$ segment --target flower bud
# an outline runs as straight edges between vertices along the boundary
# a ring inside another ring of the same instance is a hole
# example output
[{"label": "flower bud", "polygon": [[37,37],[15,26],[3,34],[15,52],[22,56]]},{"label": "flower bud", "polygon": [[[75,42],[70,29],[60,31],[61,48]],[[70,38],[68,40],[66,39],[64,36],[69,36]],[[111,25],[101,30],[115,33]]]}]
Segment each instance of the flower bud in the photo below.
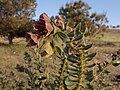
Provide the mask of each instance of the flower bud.
[{"label": "flower bud", "polygon": [[64,21],[61,16],[57,16],[55,20],[55,22],[56,26],[60,28],[60,29],[64,29]]}]

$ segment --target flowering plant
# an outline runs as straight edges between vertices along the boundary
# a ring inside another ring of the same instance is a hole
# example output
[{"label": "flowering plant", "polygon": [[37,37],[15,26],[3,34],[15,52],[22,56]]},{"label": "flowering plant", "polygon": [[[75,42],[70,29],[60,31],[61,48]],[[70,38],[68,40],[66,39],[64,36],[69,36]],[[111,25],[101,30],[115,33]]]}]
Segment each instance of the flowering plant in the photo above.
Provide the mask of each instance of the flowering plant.
[{"label": "flowering plant", "polygon": [[[76,27],[72,28],[71,28],[67,22],[65,23],[63,19],[59,16],[56,17],[55,21],[53,21],[48,17],[46,13],[44,13],[40,15],[39,19],[35,24],[34,26],[35,28],[33,32],[28,32],[26,36],[26,37],[28,41],[28,45],[32,47],[25,53],[24,61],[25,59],[25,64],[22,68],[22,72],[24,72],[29,76],[28,81],[29,89],[35,89],[35,90],[39,89],[46,90],[46,89],[51,90],[79,90],[83,89],[84,90],[88,89],[92,90],[98,88],[96,89],[100,89],[103,84],[105,84],[105,87],[109,87],[108,84],[106,86],[105,82],[101,82],[106,79],[105,75],[107,76],[110,72],[106,69],[109,65],[113,64],[115,66],[117,65],[112,62],[114,61],[109,62],[105,61],[103,65],[103,67],[101,63],[95,63],[94,61],[91,63],[96,54],[96,52],[91,53],[89,50],[92,46],[94,44],[89,44],[89,42],[86,42],[86,37],[89,36],[89,30],[85,27],[83,31],[81,27],[81,21]],[[119,65],[118,63],[117,66]]]}]

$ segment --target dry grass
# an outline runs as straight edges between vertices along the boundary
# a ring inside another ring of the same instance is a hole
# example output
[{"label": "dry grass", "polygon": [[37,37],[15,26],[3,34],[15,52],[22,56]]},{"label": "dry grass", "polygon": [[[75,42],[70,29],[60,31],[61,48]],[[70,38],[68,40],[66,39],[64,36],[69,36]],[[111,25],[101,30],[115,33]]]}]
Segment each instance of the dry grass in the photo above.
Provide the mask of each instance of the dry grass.
[{"label": "dry grass", "polygon": [[[21,63],[22,65],[23,61],[24,53],[26,49],[25,42],[24,44],[22,43],[26,41],[23,39],[15,39],[13,40],[15,41],[13,45],[8,45],[6,41],[5,42],[3,38],[1,38],[0,41],[1,41],[0,44],[0,69],[4,70],[8,72],[12,71],[16,71],[15,68],[18,63]],[[18,44],[18,40],[20,41]]]},{"label": "dry grass", "polygon": [[[103,36],[99,35],[97,36],[93,39],[94,45],[92,49],[92,51],[98,52],[97,53],[97,54],[95,58],[94,59],[95,62],[103,62],[105,60],[109,60],[107,61],[111,60],[111,57],[112,53],[113,53],[119,49],[120,49],[120,30],[109,30],[105,32],[104,31]],[[112,72],[110,73],[116,74],[120,74],[120,70],[119,67],[111,67],[113,66],[109,67],[109,70]]]}]

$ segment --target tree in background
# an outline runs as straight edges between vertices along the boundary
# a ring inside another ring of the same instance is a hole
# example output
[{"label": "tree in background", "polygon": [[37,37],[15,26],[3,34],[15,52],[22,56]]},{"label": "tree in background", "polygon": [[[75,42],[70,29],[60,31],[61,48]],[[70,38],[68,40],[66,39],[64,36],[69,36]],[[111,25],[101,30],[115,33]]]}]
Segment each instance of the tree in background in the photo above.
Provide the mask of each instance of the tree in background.
[{"label": "tree in background", "polygon": [[67,3],[65,7],[61,7],[59,10],[59,14],[64,18],[66,22],[70,22],[68,24],[73,26],[71,27],[75,27],[79,22],[82,22],[82,30],[86,31],[84,30],[86,30],[86,26],[88,30],[90,35],[93,36],[95,35],[106,28],[105,23],[108,22],[105,14],[90,13],[90,11],[91,7],[86,3],[81,0],[79,0],[71,3]]},{"label": "tree in background", "polygon": [[8,36],[9,44],[12,44],[12,40],[17,32],[18,35],[18,33],[21,34],[19,33],[23,34],[23,32],[25,32],[32,28],[32,25],[31,24],[33,23],[32,18],[34,16],[35,12],[36,4],[36,0],[0,0],[0,35],[4,36]]}]

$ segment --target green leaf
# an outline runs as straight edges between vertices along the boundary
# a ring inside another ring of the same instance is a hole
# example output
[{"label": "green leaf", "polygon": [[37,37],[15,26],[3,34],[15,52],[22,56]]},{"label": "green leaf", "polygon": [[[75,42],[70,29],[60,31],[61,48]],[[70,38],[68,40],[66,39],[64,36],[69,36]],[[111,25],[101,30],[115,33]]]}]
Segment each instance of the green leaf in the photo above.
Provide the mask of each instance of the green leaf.
[{"label": "green leaf", "polygon": [[89,70],[91,71],[87,71],[86,74],[86,80],[89,81],[89,82],[93,80],[94,75],[93,74],[93,70]]},{"label": "green leaf", "polygon": [[81,34],[79,34],[79,35],[75,37],[74,41],[76,41],[82,39],[83,35]]},{"label": "green leaf", "polygon": [[53,39],[50,43],[51,47],[54,48],[54,44],[55,46]]},{"label": "green leaf", "polygon": [[90,34],[91,33],[87,32],[83,35],[86,37],[90,35]]},{"label": "green leaf", "polygon": [[63,40],[61,41],[66,41],[68,39],[67,35],[61,32],[57,32],[58,36]]},{"label": "green leaf", "polygon": [[109,74],[110,72],[108,70],[104,70],[104,73]]},{"label": "green leaf", "polygon": [[77,57],[73,55],[70,55],[67,57],[68,61],[69,61],[73,63],[78,63],[79,57]]},{"label": "green leaf", "polygon": [[68,35],[68,37],[74,37],[74,31],[72,31],[66,35]]},{"label": "green leaf", "polygon": [[91,68],[95,66],[96,64],[94,62],[93,64],[86,66],[89,68]]},{"label": "green leaf", "polygon": [[93,53],[88,55],[87,57],[95,57],[96,56],[96,52]]},{"label": "green leaf", "polygon": [[41,57],[45,57],[47,54],[48,53],[44,50],[45,51],[41,52]]},{"label": "green leaf", "polygon": [[67,87],[66,82],[66,78],[68,77],[65,77],[63,81],[64,86],[63,84],[65,90],[69,90]]},{"label": "green leaf", "polygon": [[68,64],[72,67],[75,68],[79,68],[79,66],[75,64]]},{"label": "green leaf", "polygon": [[94,90],[93,85],[92,86],[89,82],[87,85],[88,89],[86,90]]},{"label": "green leaf", "polygon": [[60,48],[57,46],[55,46],[55,50],[57,51],[60,56],[61,54],[62,53]]},{"label": "green leaf", "polygon": [[70,47],[66,46],[65,47],[63,50],[64,52],[68,54],[69,48]]},{"label": "green leaf", "polygon": [[70,68],[69,66],[68,70],[75,71],[79,72],[78,71],[80,70],[74,68]]},{"label": "green leaf", "polygon": [[78,82],[78,80],[71,80],[68,76],[65,81],[66,86],[67,84],[67,89],[64,88],[64,90],[77,90],[75,89],[74,89]]},{"label": "green leaf", "polygon": [[85,59],[86,61],[90,61],[94,58],[92,57],[86,57]]},{"label": "green leaf", "polygon": [[99,62],[97,65],[98,69],[97,72],[101,72],[103,69],[101,65],[100,64]]},{"label": "green leaf", "polygon": [[90,33],[88,29],[86,29],[84,35],[86,37],[90,35]]},{"label": "green leaf", "polygon": [[67,70],[67,73],[70,75],[74,75],[78,76],[80,74],[78,72],[74,71]]},{"label": "green leaf", "polygon": [[96,53],[97,52],[90,54],[88,56],[87,55],[85,59],[86,61],[90,61],[94,58],[92,57],[95,57]]},{"label": "green leaf", "polygon": [[76,74],[69,73],[68,72],[69,76],[76,78],[80,77]]},{"label": "green leaf", "polygon": [[78,82],[78,80],[73,79],[69,78],[67,79],[71,82]]},{"label": "green leaf", "polygon": [[91,48],[92,46],[92,44],[90,44],[85,46],[81,49],[83,50],[87,50]]},{"label": "green leaf", "polygon": [[81,21],[75,28],[75,35],[79,35],[81,28]]},{"label": "green leaf", "polygon": [[115,67],[120,65],[120,63],[119,63],[115,62],[117,63],[112,63],[113,67],[114,65]]}]

